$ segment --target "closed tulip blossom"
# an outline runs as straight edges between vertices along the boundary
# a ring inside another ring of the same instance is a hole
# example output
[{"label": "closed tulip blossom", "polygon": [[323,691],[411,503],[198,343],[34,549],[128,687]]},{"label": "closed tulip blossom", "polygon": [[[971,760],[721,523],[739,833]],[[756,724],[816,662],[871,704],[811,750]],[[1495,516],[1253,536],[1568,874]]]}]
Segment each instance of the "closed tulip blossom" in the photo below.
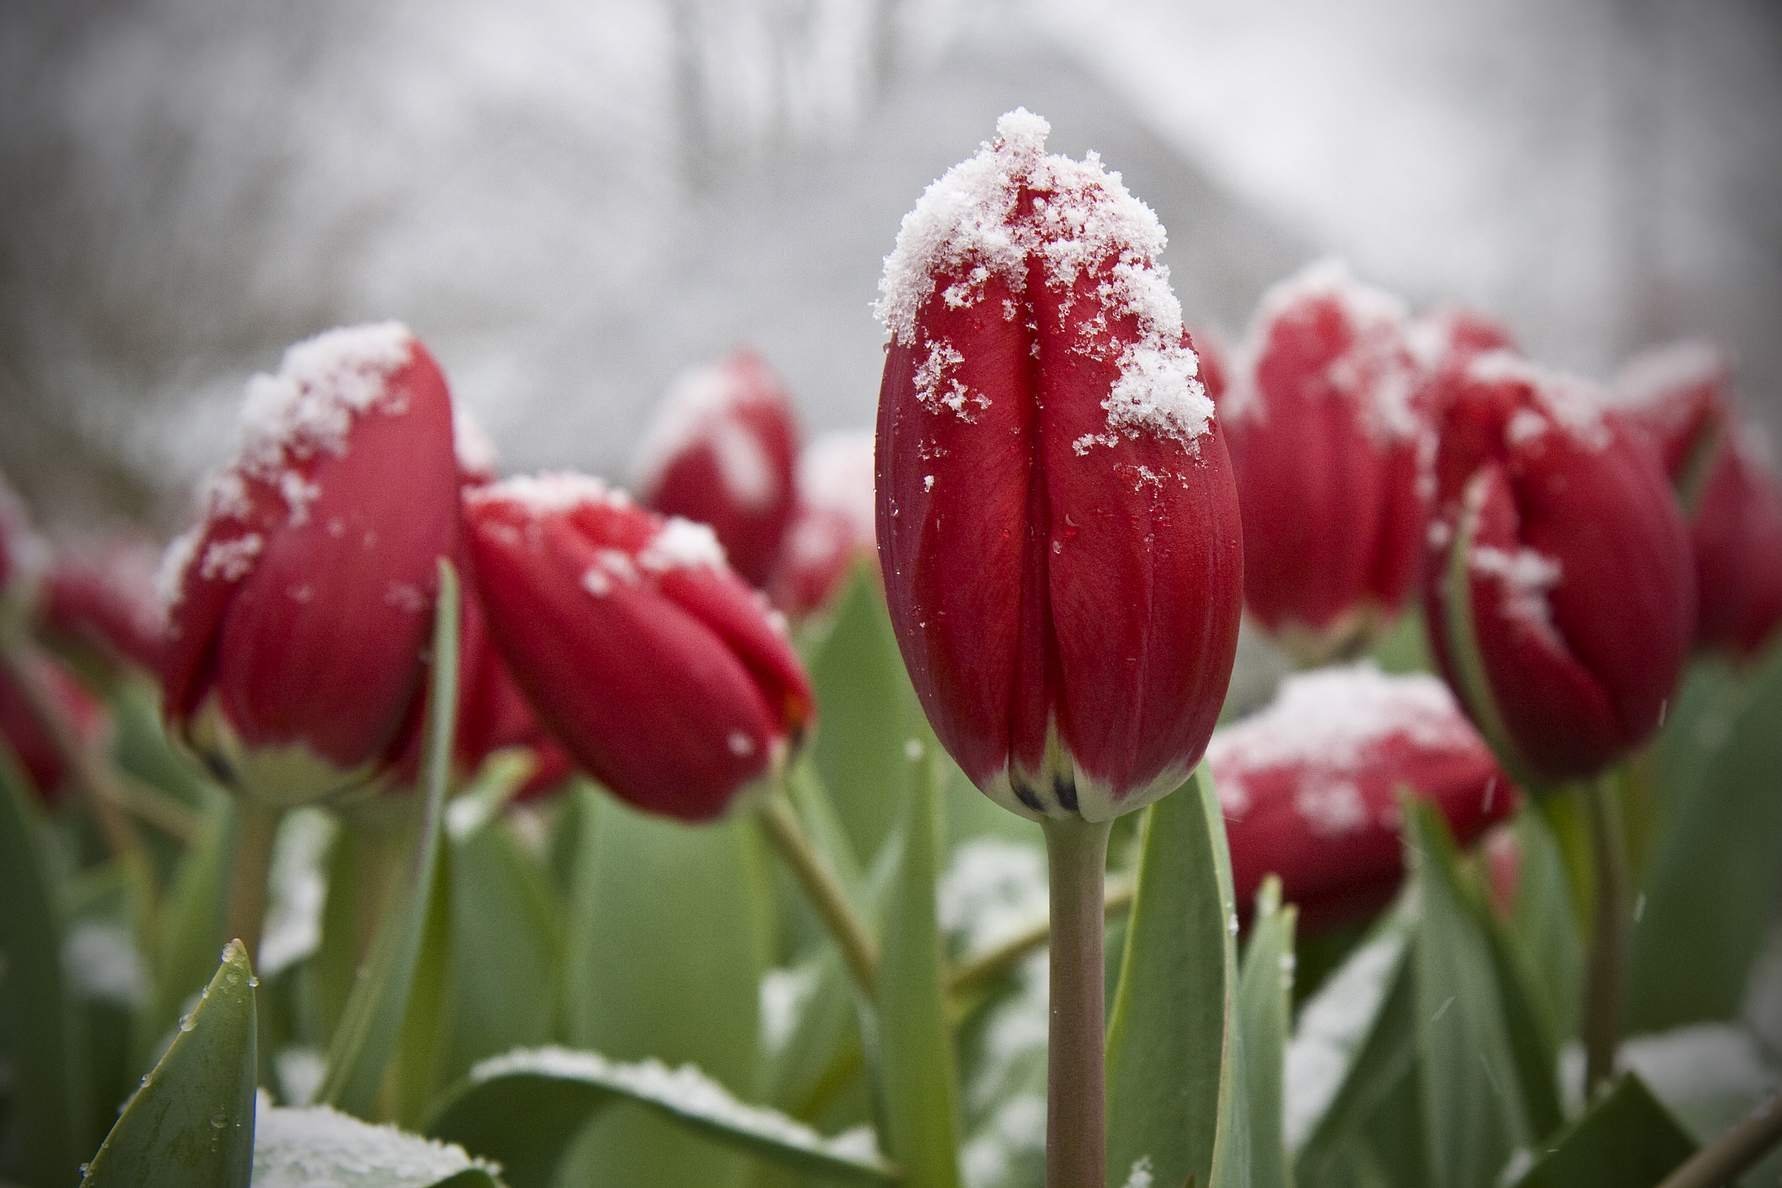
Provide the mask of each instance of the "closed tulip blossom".
[{"label": "closed tulip blossom", "polygon": [[1001,118],[995,140],[933,184],[905,220],[885,270],[878,310],[889,332],[877,431],[877,540],[897,637],[918,694],[942,742],[979,789],[1018,814],[1104,820],[1142,806],[1178,786],[1199,760],[1226,690],[1235,647],[1242,568],[1237,502],[1225,450],[1159,253],[1166,238],[1154,215],[1092,156],[1085,163],[1045,154],[1046,121],[1021,110]]},{"label": "closed tulip blossom", "polygon": [[1767,446],[1756,429],[1743,420],[1732,396],[1732,370],[1726,356],[1707,343],[1683,342],[1643,353],[1630,362],[1617,381],[1618,411],[1648,435],[1660,451],[1690,529],[1698,598],[1696,645],[1750,656],[1761,648],[1782,616],[1782,497]]},{"label": "closed tulip blossom", "polygon": [[1432,647],[1457,696],[1519,782],[1537,789],[1594,775],[1652,736],[1682,668],[1694,622],[1695,600],[1687,534],[1654,451],[1617,418],[1605,415],[1601,395],[1584,382],[1543,370],[1507,352],[1493,352],[1472,361],[1446,414],[1437,471],[1442,512],[1431,530],[1432,552],[1425,599]]},{"label": "closed tulip blossom", "polygon": [[763,589],[771,578],[795,511],[795,474],[798,435],[790,398],[779,378],[753,353],[739,350],[719,362],[690,369],[675,378],[640,448],[637,486],[642,502],[660,513],[711,525],[735,572],[751,585]]},{"label": "closed tulip blossom", "polygon": [[[39,718],[33,699],[16,682],[16,675],[9,667],[0,666],[0,748],[9,749],[32,790],[45,802],[58,801],[72,772],[50,726]],[[103,726],[102,708],[70,674],[54,663],[38,657],[23,661],[31,678],[79,741],[90,742]]]},{"label": "closed tulip blossom", "polygon": [[1156,218],[1094,154],[1080,162],[1046,152],[1047,121],[1020,109],[999,119],[995,138],[932,184],[904,220],[882,281],[878,312],[889,333],[876,432],[877,540],[893,626],[914,686],[941,742],[976,786],[1002,806],[1043,822],[1051,888],[1047,1182],[1094,1188],[1105,1177],[1102,886],[1109,821],[1169,793],[1195,768],[1210,735],[1230,679],[1242,602],[1242,532],[1226,448],[1160,254],[1167,238]]},{"label": "closed tulip blossom", "polygon": [[1463,846],[1512,812],[1518,799],[1491,753],[1439,678],[1426,675],[1391,676],[1366,663],[1288,676],[1269,707],[1216,733],[1206,755],[1226,817],[1236,895],[1240,906],[1249,905],[1269,873],[1280,877],[1285,900],[1299,905],[1303,924],[1312,929],[1361,917],[1385,903],[1396,891],[1403,877],[1402,794],[1433,802]]},{"label": "closed tulip blossom", "polygon": [[1417,367],[1406,341],[1405,312],[1398,300],[1354,282],[1340,266],[1326,262],[1283,283],[1264,297],[1235,378],[1221,405],[1244,522],[1246,608],[1258,623],[1308,664],[1358,647],[1402,609],[1413,590],[1421,561],[1435,440]]},{"label": "closed tulip blossom", "polygon": [[44,581],[39,613],[43,631],[56,646],[70,645],[87,655],[97,654],[106,664],[126,663],[146,672],[159,674],[164,645],[161,607],[154,591],[158,552],[135,540],[114,540],[58,549]]},{"label": "closed tulip blossom", "polygon": [[204,492],[201,519],[166,558],[168,639],[164,673],[167,714],[177,729],[225,780],[256,797],[282,803],[308,801],[360,788],[399,756],[417,725],[438,562],[455,554],[459,535],[458,471],[454,459],[452,410],[444,379],[426,349],[401,325],[381,324],[332,331],[289,349],[279,372],[250,382],[240,452]]},{"label": "closed tulip blossom", "polygon": [[798,504],[769,588],[775,604],[788,614],[798,618],[823,609],[839,593],[850,573],[863,562],[876,566],[873,495],[873,441],[871,433],[833,433],[814,440],[801,454],[797,474]]},{"label": "closed tulip blossom", "polygon": [[647,811],[692,822],[719,817],[745,788],[779,772],[812,716],[811,692],[797,657],[755,593],[729,569],[711,529],[688,521],[657,516],[595,478],[558,474],[507,480],[465,493],[472,566],[492,637],[541,720],[581,766],[617,796]]}]

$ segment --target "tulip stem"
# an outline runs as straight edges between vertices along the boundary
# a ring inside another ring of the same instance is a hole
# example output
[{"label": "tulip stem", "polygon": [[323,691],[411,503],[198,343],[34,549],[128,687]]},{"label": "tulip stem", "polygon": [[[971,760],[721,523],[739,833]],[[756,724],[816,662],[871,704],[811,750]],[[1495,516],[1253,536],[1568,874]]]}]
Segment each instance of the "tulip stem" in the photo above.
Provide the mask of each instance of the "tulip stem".
[{"label": "tulip stem", "polygon": [[764,834],[801,886],[811,904],[831,934],[853,978],[864,993],[872,995],[878,962],[877,944],[855,910],[839,880],[813,844],[784,793],[776,789],[763,796],[756,815]]},{"label": "tulip stem", "polygon": [[1628,895],[1624,842],[1614,779],[1606,777],[1583,786],[1595,879],[1590,950],[1588,956],[1582,1022],[1586,1058],[1584,1089],[1586,1102],[1613,1076],[1622,1002],[1622,984],[1626,960]]},{"label": "tulip stem", "polygon": [[1046,1159],[1048,1188],[1101,1188],[1105,1183],[1105,1035],[1103,934],[1105,905],[1103,889],[1110,824],[1047,818],[1043,823],[1048,856],[1050,903],[1050,987]]},{"label": "tulip stem", "polygon": [[227,910],[227,923],[229,936],[241,942],[251,962],[257,964],[260,940],[268,901],[270,869],[274,842],[283,811],[261,803],[248,795],[235,799],[236,816]]}]

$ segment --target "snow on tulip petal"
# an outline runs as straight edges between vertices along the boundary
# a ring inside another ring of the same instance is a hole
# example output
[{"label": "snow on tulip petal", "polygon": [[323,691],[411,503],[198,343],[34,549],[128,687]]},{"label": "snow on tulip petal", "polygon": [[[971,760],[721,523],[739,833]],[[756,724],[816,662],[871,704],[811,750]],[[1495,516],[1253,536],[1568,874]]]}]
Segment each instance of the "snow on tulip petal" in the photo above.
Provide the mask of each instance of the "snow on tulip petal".
[{"label": "snow on tulip petal", "polygon": [[1230,675],[1241,590],[1240,532],[1228,461],[1160,253],[1166,238],[1154,215],[1092,154],[1081,163],[1046,153],[1047,122],[1020,109],[1001,118],[995,139],[931,185],[905,220],[885,269],[878,309],[889,336],[877,431],[877,538],[894,626],[917,692],[944,745],[981,790],[1018,813],[1104,819],[1140,806],[1174,788],[1199,759]]},{"label": "snow on tulip petal", "polygon": [[1403,607],[1418,575],[1430,494],[1429,473],[1436,444],[1422,374],[1407,342],[1405,308],[1394,297],[1355,282],[1340,264],[1325,261],[1282,283],[1264,296],[1234,381],[1220,404],[1244,517],[1246,606],[1261,624],[1306,659],[1319,659],[1354,645]]},{"label": "snow on tulip petal", "polygon": [[[1468,365],[1444,418],[1437,475],[1441,511],[1433,529],[1425,601],[1432,648],[1462,703],[1521,782],[1546,785],[1593,775],[1652,735],[1682,668],[1696,612],[1687,533],[1655,451],[1618,417],[1606,414],[1601,394],[1583,381],[1542,369],[1506,351],[1480,355]],[[1470,639],[1473,657],[1455,653],[1463,638]],[[1468,552],[1457,562],[1453,551],[1464,542]]]},{"label": "snow on tulip petal", "polygon": [[717,363],[690,368],[675,378],[640,448],[637,475],[642,501],[658,512],[711,525],[736,572],[758,588],[768,583],[794,512],[797,435],[790,399],[778,377],[754,354],[740,350]]},{"label": "snow on tulip petal", "polygon": [[472,564],[492,639],[542,722],[582,768],[620,797],[648,811],[689,821],[722,815],[741,791],[782,766],[813,713],[808,679],[763,599],[731,572],[709,527],[657,516],[596,479],[557,474],[516,478],[466,492],[466,509]]},{"label": "snow on tulip petal", "polygon": [[1307,927],[1335,923],[1380,906],[1394,893],[1403,876],[1400,796],[1407,793],[1436,803],[1463,844],[1512,812],[1518,799],[1491,753],[1439,679],[1428,675],[1388,676],[1369,663],[1288,676],[1270,706],[1216,733],[1206,753],[1227,820],[1237,902],[1247,907],[1267,874],[1280,876],[1286,901],[1298,904]]},{"label": "snow on tulip petal", "polygon": [[455,555],[459,533],[458,470],[454,456],[452,410],[444,379],[429,354],[404,326],[383,324],[333,330],[289,349],[278,374],[257,376],[248,386],[240,452],[205,489],[198,526],[172,545],[164,565],[167,629],[164,675],[169,719],[224,777],[252,794],[298,801],[338,793],[365,781],[402,752],[424,684],[423,660],[439,559]]}]

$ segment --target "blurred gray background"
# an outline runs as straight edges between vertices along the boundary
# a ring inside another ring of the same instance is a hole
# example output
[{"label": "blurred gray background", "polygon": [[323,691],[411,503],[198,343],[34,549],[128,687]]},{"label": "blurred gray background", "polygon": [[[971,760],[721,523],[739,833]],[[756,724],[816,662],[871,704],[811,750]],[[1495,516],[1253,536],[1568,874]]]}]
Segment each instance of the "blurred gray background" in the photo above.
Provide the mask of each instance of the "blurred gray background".
[{"label": "blurred gray background", "polygon": [[1235,337],[1266,284],[1326,252],[1418,303],[1455,298],[1503,316],[1537,358],[1604,376],[1636,346],[1688,333],[1714,336],[1738,353],[1747,401],[1776,429],[1782,416],[1782,6],[1757,0],[1686,5],[1585,0],[1434,6],[1415,0],[1075,4],[1059,0],[587,0],[216,3],[211,0],[11,0],[0,16],[0,466],[52,522],[112,513],[163,526],[185,515],[188,483],[228,453],[241,383],[295,339],[340,322],[398,316],[418,329],[514,468],[576,466],[621,477],[649,409],[674,371],[737,343],[753,343],[790,379],[810,430],[868,425],[876,392],[881,336],[867,309],[900,218],[930,179],[972,151],[1002,111],[1021,103],[1051,118],[1056,151],[1099,150],[1166,222],[1175,281],[1191,322]]}]

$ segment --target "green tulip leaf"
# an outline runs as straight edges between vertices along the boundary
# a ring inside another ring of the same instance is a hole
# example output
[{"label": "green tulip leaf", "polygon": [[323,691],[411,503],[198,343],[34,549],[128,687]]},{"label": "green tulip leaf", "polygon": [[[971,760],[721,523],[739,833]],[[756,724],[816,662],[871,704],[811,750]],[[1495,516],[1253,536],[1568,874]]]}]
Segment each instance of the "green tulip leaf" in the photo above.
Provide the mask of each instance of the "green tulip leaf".
[{"label": "green tulip leaf", "polygon": [[256,1021],[254,979],[244,948],[234,940],[224,949],[221,964],[192,1011],[181,1021],[170,1046],[126,1105],[90,1164],[83,1183],[91,1188],[175,1183],[212,1188],[245,1188],[250,1183],[255,1136]]},{"label": "green tulip leaf", "polygon": [[1205,765],[1184,787],[1145,810],[1136,892],[1129,920],[1107,1042],[1109,1181],[1120,1184],[1144,1158],[1159,1184],[1221,1185],[1236,1182],[1241,1131],[1235,1031],[1238,972],[1234,939],[1237,918],[1221,810]]},{"label": "green tulip leaf", "polygon": [[1620,1188],[1627,1185],[1658,1184],[1697,1150],[1695,1141],[1635,1073],[1627,1073],[1593,1103],[1589,1111],[1561,1135],[1545,1144],[1547,1150],[1516,1183],[1517,1188]]},{"label": "green tulip leaf", "polygon": [[717,1082],[689,1064],[674,1069],[658,1061],[618,1062],[593,1052],[554,1048],[521,1049],[480,1063],[445,1098],[426,1128],[430,1135],[461,1144],[500,1162],[505,1180],[516,1188],[551,1184],[573,1139],[609,1105],[628,1104],[669,1123],[679,1136],[696,1135],[720,1147],[746,1151],[766,1161],[810,1174],[855,1182],[895,1181],[897,1170],[880,1155],[869,1132],[862,1130],[828,1138],[778,1112],[740,1102]]},{"label": "green tulip leaf", "polygon": [[1250,1143],[1250,1167],[1253,1183],[1291,1188],[1293,1180],[1285,1140],[1285,1061],[1290,1019],[1296,910],[1281,907],[1279,881],[1271,876],[1258,894],[1256,913],[1244,954],[1238,988],[1238,1015],[1244,1052],[1243,1070]]},{"label": "green tulip leaf", "polygon": [[431,649],[431,676],[427,696],[420,828],[401,895],[379,929],[367,961],[351,991],[328,1050],[326,1070],[317,1100],[360,1115],[371,1115],[398,1046],[421,966],[430,915],[435,911],[435,884],[440,858],[443,805],[451,773],[452,740],[457,702],[458,664],[459,585],[451,564],[441,561]]}]

